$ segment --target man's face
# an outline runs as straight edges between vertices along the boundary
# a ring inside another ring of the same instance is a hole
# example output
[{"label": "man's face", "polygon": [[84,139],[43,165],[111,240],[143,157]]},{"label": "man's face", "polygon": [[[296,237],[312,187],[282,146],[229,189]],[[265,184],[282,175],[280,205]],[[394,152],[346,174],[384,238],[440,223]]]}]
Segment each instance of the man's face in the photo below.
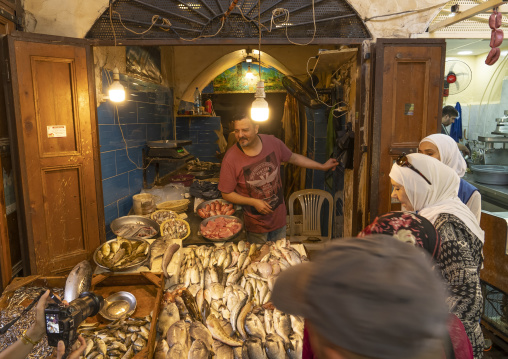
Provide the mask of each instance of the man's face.
[{"label": "man's face", "polygon": [[237,140],[241,147],[247,147],[252,145],[257,137],[259,125],[254,125],[251,120],[246,118],[239,121],[234,121],[234,130],[235,136]]},{"label": "man's face", "polygon": [[442,124],[446,126],[450,125],[455,122],[455,121],[457,117],[448,115],[444,115],[446,116],[442,117]]}]

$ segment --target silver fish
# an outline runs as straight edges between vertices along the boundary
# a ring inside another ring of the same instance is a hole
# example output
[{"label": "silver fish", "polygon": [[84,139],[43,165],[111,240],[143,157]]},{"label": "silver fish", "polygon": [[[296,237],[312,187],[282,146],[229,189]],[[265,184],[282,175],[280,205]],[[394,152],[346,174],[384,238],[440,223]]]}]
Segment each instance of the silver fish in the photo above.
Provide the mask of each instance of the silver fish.
[{"label": "silver fish", "polygon": [[179,343],[178,343],[169,348],[166,357],[168,359],[188,359],[188,355],[187,352],[183,346]]},{"label": "silver fish", "polygon": [[166,353],[168,352],[169,348],[169,347],[165,339],[161,339],[157,344],[156,351],[155,349],[154,355],[154,359],[165,359],[166,357]]},{"label": "silver fish", "polygon": [[169,243],[168,239],[165,237],[159,237],[150,245],[150,249],[149,251],[150,255],[149,264],[149,269],[152,270],[153,262],[158,258],[162,257]]},{"label": "silver fish", "polygon": [[304,320],[299,317],[295,317],[297,316],[290,315],[290,319],[292,328],[294,332],[295,333],[299,335],[299,336],[303,338],[304,334]]},{"label": "silver fish", "polygon": [[190,336],[186,324],[182,319],[172,325],[168,330],[166,339],[169,346],[172,347],[177,343],[181,344],[183,349],[188,352],[191,342]]},{"label": "silver fish", "polygon": [[242,347],[236,347],[232,349],[232,348],[228,346],[217,340],[214,340],[213,345],[213,350],[215,353],[215,358],[220,359],[235,359],[234,354],[234,350]]},{"label": "silver fish", "polygon": [[289,337],[290,343],[292,344],[287,351],[287,353],[290,359],[298,359],[302,358],[303,348],[303,343],[302,339],[299,335],[295,334],[291,334]]},{"label": "silver fish", "polygon": [[64,293],[64,299],[69,303],[78,297],[82,293],[90,290],[92,278],[92,268],[90,264],[86,259],[76,265],[71,271],[68,276],[66,281]]},{"label": "silver fish", "polygon": [[247,339],[247,334],[245,330],[245,322],[247,315],[251,310],[253,306],[253,302],[249,300],[243,307],[238,315],[236,328],[242,337],[243,339]]},{"label": "silver fish", "polygon": [[233,338],[227,335],[223,329],[219,321],[215,315],[210,314],[206,321],[208,329],[211,331],[212,337],[230,346],[234,347],[238,346],[242,346],[242,341]]},{"label": "silver fish", "polygon": [[188,358],[189,359],[207,359],[209,355],[209,350],[203,341],[199,339],[196,339],[192,344],[189,351]]},{"label": "silver fish", "polygon": [[165,338],[168,330],[174,323],[180,320],[180,317],[177,305],[174,303],[170,303],[164,307],[159,316],[158,329],[161,334],[163,338]]},{"label": "silver fish", "polygon": [[250,313],[247,317],[245,323],[245,328],[248,333],[252,336],[259,338],[260,338],[264,343],[266,334],[262,324],[260,320],[257,316],[252,313]]},{"label": "silver fish", "polygon": [[161,264],[163,272],[166,277],[170,277],[167,271],[167,268],[172,259],[175,252],[180,248],[180,244],[172,244],[170,245],[169,245],[164,253],[163,257],[162,264]]},{"label": "silver fish", "polygon": [[271,310],[267,309],[265,309],[264,318],[264,325],[266,334],[270,334],[274,333],[273,319],[273,315]]},{"label": "silver fish", "polygon": [[283,339],[287,346],[290,343],[289,336],[292,330],[289,316],[287,314],[283,313],[276,309],[275,309],[273,313],[274,328],[276,333]]},{"label": "silver fish", "polygon": [[207,327],[206,327],[200,322],[192,322],[190,326],[190,330],[189,330],[191,338],[195,340],[201,340],[206,346],[208,350],[212,350],[213,340],[212,336],[210,332]]},{"label": "silver fish", "polygon": [[265,348],[268,359],[285,359],[286,353],[285,355],[284,344],[282,338],[276,334],[268,334],[266,337]]},{"label": "silver fish", "polygon": [[267,358],[263,347],[261,339],[260,339],[256,337],[252,337],[247,340],[246,340],[244,345],[246,345],[249,358],[250,359],[265,359]]}]

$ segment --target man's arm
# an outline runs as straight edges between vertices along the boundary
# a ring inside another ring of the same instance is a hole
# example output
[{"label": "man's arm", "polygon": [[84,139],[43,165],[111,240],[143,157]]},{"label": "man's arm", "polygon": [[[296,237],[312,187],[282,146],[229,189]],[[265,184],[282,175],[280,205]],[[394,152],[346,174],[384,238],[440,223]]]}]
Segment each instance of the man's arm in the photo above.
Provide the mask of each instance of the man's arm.
[{"label": "man's arm", "polygon": [[319,163],[304,156],[299,154],[293,153],[290,158],[288,162],[295,165],[306,168],[327,171],[331,169],[334,170],[338,163],[338,162],[335,158],[331,158],[323,164]]},{"label": "man's arm", "polygon": [[256,208],[257,211],[262,214],[268,214],[273,212],[270,205],[266,202],[260,199],[253,198],[244,196],[239,194],[235,192],[227,193],[221,192],[223,199],[229,202],[241,205],[248,205]]}]

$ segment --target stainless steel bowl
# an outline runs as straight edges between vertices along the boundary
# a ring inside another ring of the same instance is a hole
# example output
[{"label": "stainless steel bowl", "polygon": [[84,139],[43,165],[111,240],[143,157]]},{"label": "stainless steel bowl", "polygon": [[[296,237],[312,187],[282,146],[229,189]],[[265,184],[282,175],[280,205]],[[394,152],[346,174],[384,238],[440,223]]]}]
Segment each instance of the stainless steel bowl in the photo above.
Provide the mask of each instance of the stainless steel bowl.
[{"label": "stainless steel bowl", "polygon": [[123,216],[125,217],[120,217],[112,221],[110,225],[111,230],[117,235],[122,227],[124,226],[137,225],[141,227],[144,226],[150,226],[154,228],[158,232],[152,236],[144,237],[138,237],[130,235],[122,238],[133,239],[144,239],[153,238],[157,236],[160,232],[160,228],[158,223],[152,219],[141,216]]},{"label": "stainless steel bowl", "polygon": [[113,321],[130,316],[135,311],[136,307],[137,301],[135,297],[131,292],[121,291],[116,293],[112,294],[105,299],[103,307],[99,313],[106,319]]},{"label": "stainless steel bowl", "polygon": [[[216,201],[218,201],[223,204],[229,204],[232,202],[229,202],[223,199],[213,199],[215,200],[211,200],[203,202],[196,207],[196,214],[199,209],[203,209],[208,203],[208,205]],[[236,213],[237,209],[236,205],[233,205],[233,209],[236,211],[232,214]],[[202,218],[201,215],[200,217]],[[210,218],[209,216],[208,218]],[[199,217],[199,214],[198,215]]]},{"label": "stainless steel bowl", "polygon": [[121,272],[126,271],[133,270],[145,264],[149,258],[150,244],[146,240],[142,239],[128,239],[131,241],[136,241],[145,242],[148,244],[145,252],[145,256],[137,259],[140,260],[135,262],[130,265],[120,268],[114,269],[114,270],[99,263],[97,259],[97,253],[106,243],[110,243],[118,239],[112,239],[102,244],[94,251],[93,258],[97,266],[103,269],[114,272]]},{"label": "stainless steel bowl", "polygon": [[[237,237],[243,230],[244,229],[244,225],[243,221],[239,218],[235,216],[221,215],[217,215],[219,216],[215,216],[207,218],[202,221],[200,225],[200,234],[205,238],[211,241],[218,242],[228,241],[233,239]],[[237,221],[241,224],[241,227],[239,231],[233,235],[225,238],[214,239],[210,238],[207,237],[202,234],[201,229],[202,226],[206,226],[207,223],[212,220],[216,220],[221,217],[230,219],[234,219]]]},{"label": "stainless steel bowl", "polygon": [[492,165],[472,165],[471,168],[473,175],[473,177],[476,182],[495,185],[508,185],[508,166]]}]

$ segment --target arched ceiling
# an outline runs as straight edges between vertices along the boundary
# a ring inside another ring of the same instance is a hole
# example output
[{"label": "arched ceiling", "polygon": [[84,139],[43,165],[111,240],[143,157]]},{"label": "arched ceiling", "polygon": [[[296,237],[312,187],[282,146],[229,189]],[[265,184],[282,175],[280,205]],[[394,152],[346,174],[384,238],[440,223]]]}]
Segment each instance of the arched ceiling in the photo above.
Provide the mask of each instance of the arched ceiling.
[{"label": "arched ceiling", "polygon": [[[237,50],[223,56],[212,63],[203,71],[199,73],[197,77],[190,83],[182,95],[182,99],[188,101],[192,101],[193,92],[196,87],[202,89],[208,85],[213,79],[231,67],[239,63],[244,61],[247,55],[244,50]],[[276,69],[285,75],[292,75],[291,71],[285,66],[273,57],[265,52],[261,51],[262,66],[270,66]]]},{"label": "arched ceiling", "polygon": [[[364,21],[373,38],[384,37],[405,37],[424,32],[430,22],[438,13],[442,6],[442,0],[346,0]],[[93,25],[110,5],[108,0],[67,1],[55,0],[24,0],[25,17],[23,23],[26,31],[44,34],[84,38]],[[384,16],[384,14],[403,13],[395,16]]]}]

